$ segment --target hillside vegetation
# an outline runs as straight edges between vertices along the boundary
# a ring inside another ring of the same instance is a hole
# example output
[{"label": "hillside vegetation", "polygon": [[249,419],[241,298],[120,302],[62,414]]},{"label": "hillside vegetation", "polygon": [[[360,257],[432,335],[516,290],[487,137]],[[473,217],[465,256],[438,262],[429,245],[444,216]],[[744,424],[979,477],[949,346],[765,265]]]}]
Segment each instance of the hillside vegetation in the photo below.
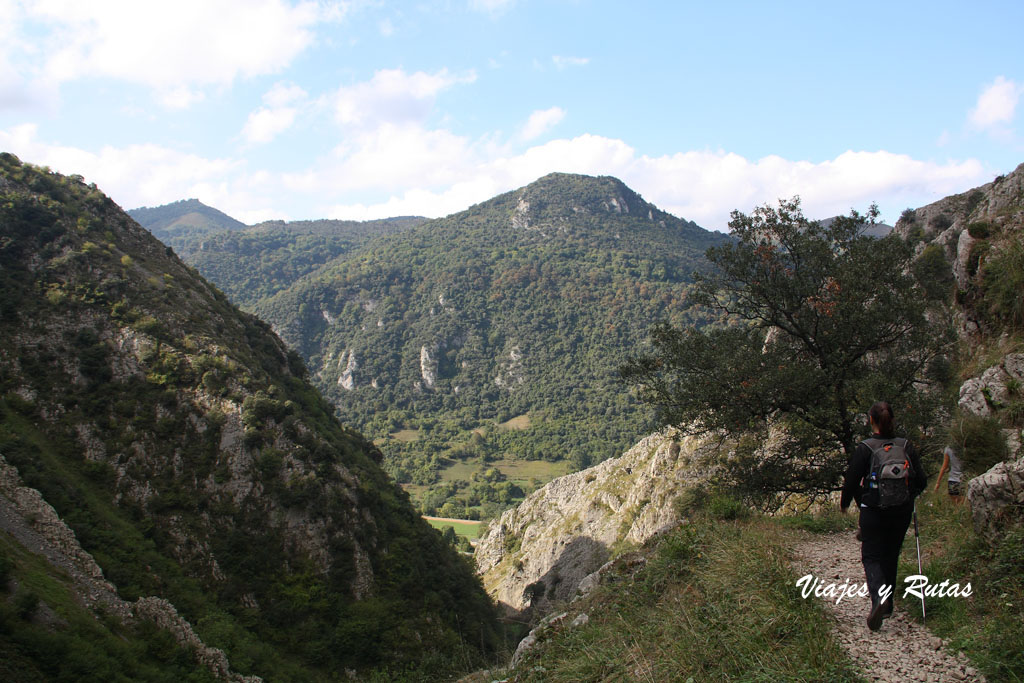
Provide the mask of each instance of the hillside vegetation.
[{"label": "hillside vegetation", "polygon": [[[407,497],[380,469],[381,454],[371,443],[337,423],[332,408],[308,382],[304,362],[255,317],[243,313],[91,185],[26,164],[6,153],[0,156],[0,454],[17,472],[5,476],[0,523],[0,653],[40,679],[81,680],[76,668],[96,664],[104,678],[147,679],[157,670],[184,672],[195,668],[190,648],[143,614],[149,595],[168,600],[206,644],[225,650],[234,671],[279,680],[333,680],[343,669],[405,671],[435,677],[484,657],[498,645],[492,606],[469,566],[412,508]],[[49,505],[78,540],[57,554],[96,564],[117,590],[109,605],[128,604],[134,613],[120,615],[82,595],[56,565],[48,566],[14,531],[50,536]],[[25,514],[11,506],[35,488],[43,499]],[[83,605],[89,605],[100,620],[85,629]]]},{"label": "hillside vegetation", "polygon": [[229,230],[239,230],[246,227],[243,223],[212,207],[206,205],[196,199],[188,199],[157,207],[142,207],[128,212],[133,219],[146,226],[155,236],[166,244],[184,244],[217,232]]},{"label": "hillside vegetation", "polygon": [[[386,454],[385,468],[401,483],[421,486],[423,510],[454,516],[491,515],[522,496],[523,486],[509,481],[508,472],[488,464],[499,459],[567,462],[577,470],[619,453],[649,428],[648,416],[618,381],[617,361],[645,336],[649,325],[664,318],[679,324],[706,324],[710,319],[687,298],[693,271],[705,267],[703,250],[726,239],[656,209],[615,179],[555,174],[464,211],[370,243],[316,271],[253,309],[304,356],[320,389],[337,407],[342,420],[376,439]],[[446,473],[460,461],[476,468],[476,478],[453,478]]]},{"label": "hillside vegetation", "polygon": [[375,237],[400,232],[424,222],[421,218],[397,218],[363,222],[327,220],[290,222],[274,221],[247,227],[197,233],[171,234],[156,227],[160,222],[146,223],[154,217],[146,212],[157,210],[139,209],[131,213],[139,216],[140,224],[150,229],[188,263],[227,294],[231,302],[248,311],[259,302],[285,289],[299,279],[326,264],[358,248]]}]

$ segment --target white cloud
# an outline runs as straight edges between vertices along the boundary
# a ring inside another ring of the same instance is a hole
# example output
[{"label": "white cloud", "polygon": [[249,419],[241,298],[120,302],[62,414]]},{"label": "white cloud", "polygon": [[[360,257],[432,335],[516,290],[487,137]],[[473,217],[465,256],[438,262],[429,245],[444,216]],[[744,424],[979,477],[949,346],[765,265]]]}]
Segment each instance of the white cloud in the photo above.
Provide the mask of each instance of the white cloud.
[{"label": "white cloud", "polygon": [[297,109],[290,107],[284,107],[275,109],[261,108],[250,114],[242,131],[242,136],[249,144],[259,144],[266,143],[274,139],[277,135],[291,127],[295,120]]},{"label": "white cloud", "polygon": [[352,204],[339,204],[329,208],[326,213],[330,218],[346,220],[370,220],[382,217],[388,217],[418,215],[433,217],[440,217],[461,211],[476,203],[509,189],[498,185],[492,178],[480,177],[462,181],[443,191],[436,192],[423,189],[411,189],[376,204],[366,205],[360,203]]},{"label": "white cloud", "polygon": [[866,209],[871,202],[878,202],[886,219],[893,222],[903,208],[919,206],[990,180],[992,173],[976,161],[932,163],[885,151],[850,151],[820,162],[770,156],[754,160],[724,151],[691,151],[653,157],[640,155],[622,140],[593,135],[551,141],[523,149],[486,140],[474,141],[445,130],[429,129],[416,122],[390,123],[358,133],[301,173],[280,174],[250,169],[237,159],[211,159],[155,145],[108,146],[94,152],[42,142],[33,123],[0,131],[0,146],[29,162],[48,165],[61,172],[83,174],[125,207],[155,205],[193,196],[249,223],[271,218],[378,218],[399,215],[443,216],[529,183],[552,171],[616,176],[660,208],[710,229],[725,230],[733,209],[748,213],[755,207],[799,194],[808,217],[826,217]]},{"label": "white cloud", "polygon": [[734,153],[703,151],[640,159],[620,177],[662,208],[709,228],[725,230],[732,209],[748,212],[757,206],[799,194],[806,216],[819,218],[848,213],[852,207],[863,211],[872,201],[879,204],[886,219],[895,221],[899,211],[908,206],[918,206],[984,182],[988,178],[979,162],[971,160],[957,163],[935,164],[888,152],[845,152],[834,159],[816,163],[772,156],[750,161]]},{"label": "white cloud", "polygon": [[282,107],[307,98],[307,92],[298,85],[285,83],[276,83],[263,97],[264,103],[271,107]]},{"label": "white cloud", "polygon": [[981,130],[998,128],[1013,122],[1017,104],[1024,93],[1024,84],[1020,84],[1000,76],[985,88],[979,97],[975,107],[969,113],[969,121],[973,127]]},{"label": "white cloud", "polygon": [[[711,229],[725,230],[732,210],[747,212],[760,205],[800,195],[806,216],[825,217],[848,213],[851,208],[865,210],[871,202],[878,202],[886,218],[893,222],[904,207],[919,206],[984,182],[988,177],[981,164],[973,160],[935,164],[888,152],[846,152],[829,161],[815,162],[771,156],[754,160],[723,151],[695,151],[654,157],[642,156],[621,140],[592,135],[555,140],[517,152],[507,147],[485,150],[447,132],[406,129],[407,137],[381,136],[396,143],[389,148],[381,144],[352,153],[344,165],[348,173],[358,173],[363,191],[383,190],[387,198],[375,203],[335,203],[331,215],[350,218],[378,218],[397,214],[444,215],[521,186],[553,171],[616,176],[662,209]],[[385,169],[400,169],[405,160],[403,150],[416,149],[397,189]],[[415,140],[417,134],[440,136],[430,142]],[[431,160],[444,156],[443,163],[433,164]],[[433,156],[439,147],[446,153]]]},{"label": "white cloud", "polygon": [[297,85],[277,82],[262,98],[266,105],[249,114],[241,133],[242,138],[249,144],[263,144],[271,141],[284,131],[292,127],[300,110],[298,106],[290,106],[301,104],[307,97],[306,91]]},{"label": "white cloud", "polygon": [[584,66],[590,63],[590,58],[556,55],[552,57],[552,61],[556,68],[563,70],[570,67]]},{"label": "white cloud", "polygon": [[474,145],[467,139],[442,129],[430,130],[414,122],[384,124],[350,136],[312,167],[300,172],[286,173],[281,176],[281,185],[295,195],[305,195],[316,201],[337,202],[338,197],[347,196],[365,197],[397,195],[418,188],[428,191],[438,191],[469,179],[485,157],[486,145]]},{"label": "white cloud", "polygon": [[438,94],[454,85],[474,82],[477,76],[472,72],[461,75],[452,74],[446,68],[432,74],[420,71],[409,74],[400,69],[378,70],[371,80],[341,88],[332,96],[336,120],[343,125],[373,125],[381,122],[400,123],[424,120],[429,113]]},{"label": "white cloud", "polygon": [[185,86],[178,86],[158,92],[158,99],[164,106],[170,109],[186,109],[195,103],[205,99],[205,95],[202,91],[189,88]]},{"label": "white cloud", "polygon": [[83,78],[111,78],[150,87],[157,91],[158,99],[169,106],[186,106],[199,98],[198,87],[229,84],[238,78],[274,73],[284,68],[314,41],[313,27],[319,22],[344,16],[344,4],[290,3],[283,0],[180,0],[174,3],[139,2],[135,0],[40,0],[20,3],[21,11],[15,15],[13,32],[33,38],[2,49],[24,78],[55,84]]},{"label": "white cloud", "polygon": [[119,148],[106,146],[95,152],[40,141],[37,137],[38,130],[36,124],[25,124],[6,130],[0,130],[0,148],[12,152],[24,161],[49,167],[64,174],[81,174],[88,182],[94,182],[106,193],[125,208],[162,204],[179,199],[197,196],[194,189],[201,183],[232,176],[242,170],[239,162],[227,159],[209,159],[151,144],[135,145]]},{"label": "white cloud", "polygon": [[522,131],[521,136],[523,140],[532,140],[539,137],[562,121],[567,113],[558,106],[547,109],[534,111],[530,116]]},{"label": "white cloud", "polygon": [[355,138],[352,143],[340,146],[335,151],[334,182],[339,182],[349,189],[385,189],[395,192],[408,187],[439,187],[459,182],[474,166],[476,153],[468,140],[443,129],[431,130],[414,123],[387,123]]}]

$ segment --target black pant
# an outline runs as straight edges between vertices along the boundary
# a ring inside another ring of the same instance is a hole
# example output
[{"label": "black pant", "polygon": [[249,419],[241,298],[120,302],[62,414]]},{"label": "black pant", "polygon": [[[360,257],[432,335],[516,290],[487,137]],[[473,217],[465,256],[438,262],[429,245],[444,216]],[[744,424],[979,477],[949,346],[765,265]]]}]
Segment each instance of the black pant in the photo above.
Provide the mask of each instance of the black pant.
[{"label": "black pant", "polygon": [[891,587],[892,595],[895,597],[898,561],[904,539],[913,516],[913,502],[899,507],[886,509],[867,507],[860,508],[859,522],[862,540],[862,561],[873,607],[879,602],[879,589],[883,584]]}]

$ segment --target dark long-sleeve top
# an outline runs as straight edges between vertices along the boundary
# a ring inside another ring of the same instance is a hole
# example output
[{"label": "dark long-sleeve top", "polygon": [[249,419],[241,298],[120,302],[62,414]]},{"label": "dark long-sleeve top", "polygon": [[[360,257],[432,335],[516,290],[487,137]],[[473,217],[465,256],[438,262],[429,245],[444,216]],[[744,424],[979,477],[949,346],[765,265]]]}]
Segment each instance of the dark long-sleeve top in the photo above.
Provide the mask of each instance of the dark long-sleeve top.
[{"label": "dark long-sleeve top", "polygon": [[[853,499],[860,506],[863,490],[863,480],[868,476],[872,451],[865,443],[861,441],[850,458],[844,480],[840,505],[844,511]],[[916,497],[927,485],[927,476],[921,465],[919,457],[912,443],[908,440],[906,446],[906,453],[911,462],[912,470],[910,485],[912,497]],[[884,438],[876,434],[873,438]]]}]

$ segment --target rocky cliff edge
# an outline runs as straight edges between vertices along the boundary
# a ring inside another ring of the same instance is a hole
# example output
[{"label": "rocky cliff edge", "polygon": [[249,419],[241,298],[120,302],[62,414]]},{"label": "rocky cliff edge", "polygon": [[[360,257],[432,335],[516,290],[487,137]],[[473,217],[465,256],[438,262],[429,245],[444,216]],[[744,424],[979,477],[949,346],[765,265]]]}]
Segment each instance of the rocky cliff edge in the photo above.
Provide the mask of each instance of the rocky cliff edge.
[{"label": "rocky cliff edge", "polygon": [[479,541],[475,553],[478,570],[490,595],[511,613],[540,612],[545,604],[572,598],[583,580],[604,565],[615,552],[623,548],[644,543],[649,538],[679,523],[680,517],[674,502],[684,491],[708,481],[711,471],[709,455],[718,450],[719,440],[686,437],[671,431],[648,436],[621,456],[582,471],[553,480],[527,497],[524,502],[491,522]]}]

